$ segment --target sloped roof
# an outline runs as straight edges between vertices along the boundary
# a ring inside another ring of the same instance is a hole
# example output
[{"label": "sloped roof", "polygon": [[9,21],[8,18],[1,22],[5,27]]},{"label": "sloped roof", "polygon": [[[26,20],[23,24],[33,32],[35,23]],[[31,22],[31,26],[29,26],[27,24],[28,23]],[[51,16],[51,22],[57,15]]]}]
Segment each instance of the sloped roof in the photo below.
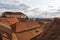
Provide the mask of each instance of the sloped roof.
[{"label": "sloped roof", "polygon": [[9,24],[14,24],[18,22],[19,22],[17,18],[6,18],[6,20],[7,20],[11,23]]},{"label": "sloped roof", "polygon": [[26,15],[24,13],[20,12],[4,12],[3,15],[7,14],[8,15]]},{"label": "sloped roof", "polygon": [[36,40],[34,39],[39,40],[60,40],[60,18],[55,18],[53,22],[48,26],[47,25],[45,30],[44,28],[44,31],[42,33],[35,37],[30,40]]},{"label": "sloped roof", "polygon": [[10,22],[10,25],[14,24],[18,22],[19,22],[17,18],[6,18],[0,17],[0,22],[2,20],[6,20]]},{"label": "sloped roof", "polygon": [[40,27],[39,23],[35,22],[26,21],[24,22],[20,22],[16,24],[16,32],[21,32],[27,30],[33,29],[39,27]]},{"label": "sloped roof", "polygon": [[5,27],[9,29],[11,29],[10,24],[7,20],[3,20],[3,18],[0,22],[0,25]]},{"label": "sloped roof", "polygon": [[41,33],[43,30],[41,28],[37,28],[38,32],[36,32],[36,29],[25,32],[21,33],[18,33],[16,34],[18,38],[18,40],[29,40],[34,37]]}]

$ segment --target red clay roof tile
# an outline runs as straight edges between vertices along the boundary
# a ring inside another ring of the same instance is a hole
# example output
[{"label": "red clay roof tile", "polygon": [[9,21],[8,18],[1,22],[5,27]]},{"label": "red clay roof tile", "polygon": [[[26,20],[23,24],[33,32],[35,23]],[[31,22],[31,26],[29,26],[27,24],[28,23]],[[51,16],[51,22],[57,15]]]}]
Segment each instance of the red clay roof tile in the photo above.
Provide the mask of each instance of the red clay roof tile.
[{"label": "red clay roof tile", "polygon": [[16,24],[16,32],[21,32],[25,30],[29,30],[35,28],[40,27],[39,23],[35,22],[29,22],[31,21],[27,22],[29,21],[25,22],[20,22]]},{"label": "red clay roof tile", "polygon": [[16,18],[5,18],[1,17],[0,20],[0,21],[5,19],[5,20],[9,21],[11,25],[16,23],[20,21]]}]

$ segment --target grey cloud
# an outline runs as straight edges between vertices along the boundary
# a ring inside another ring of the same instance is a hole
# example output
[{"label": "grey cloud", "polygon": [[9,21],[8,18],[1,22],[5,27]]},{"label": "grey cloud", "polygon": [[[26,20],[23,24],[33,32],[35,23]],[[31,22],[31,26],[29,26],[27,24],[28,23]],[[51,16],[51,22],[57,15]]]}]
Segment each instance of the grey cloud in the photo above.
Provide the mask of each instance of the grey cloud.
[{"label": "grey cloud", "polygon": [[[40,13],[39,8],[30,9],[30,6],[27,5],[23,3],[21,3],[18,5],[12,5],[8,4],[0,3],[0,9],[5,9],[12,10],[13,8],[13,10],[17,9],[25,12],[31,12],[29,11],[36,13]],[[13,2],[17,2],[19,1],[15,1]],[[28,10],[29,9],[31,10]]]},{"label": "grey cloud", "polygon": [[21,3],[20,5],[12,5],[1,3],[0,4],[0,9],[6,9],[10,10],[14,9],[12,10],[17,9],[23,11],[27,11],[28,8],[29,10],[29,6],[25,4]]},{"label": "grey cloud", "polygon": [[19,3],[19,1],[15,0],[0,0],[0,4],[2,2],[7,3],[5,2],[10,2],[11,1],[15,3]]},{"label": "grey cloud", "polygon": [[19,1],[14,1],[15,3],[19,3]]},{"label": "grey cloud", "polygon": [[51,18],[53,15],[54,17],[60,15],[60,12],[46,12],[48,13],[43,13],[39,16],[45,17],[46,19],[46,17]]},{"label": "grey cloud", "polygon": [[0,3],[0,9],[10,9],[8,10],[12,9],[16,9],[18,8],[14,5],[12,5]]},{"label": "grey cloud", "polygon": [[30,6],[29,6],[25,4],[21,3],[18,7],[18,9],[24,11],[28,11],[29,8],[30,10]]},{"label": "grey cloud", "polygon": [[40,8],[35,8],[28,11],[31,11],[29,12],[40,13],[40,11],[41,13]]},{"label": "grey cloud", "polygon": [[47,7],[53,8],[55,6],[49,6]]}]

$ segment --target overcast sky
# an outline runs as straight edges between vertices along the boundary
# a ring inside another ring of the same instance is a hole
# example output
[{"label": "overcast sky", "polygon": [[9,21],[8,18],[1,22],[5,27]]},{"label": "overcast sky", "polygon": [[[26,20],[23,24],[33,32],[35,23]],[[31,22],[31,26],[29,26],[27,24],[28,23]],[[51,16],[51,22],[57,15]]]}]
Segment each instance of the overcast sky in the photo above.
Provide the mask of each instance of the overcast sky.
[{"label": "overcast sky", "polygon": [[2,12],[9,11],[19,11],[20,13],[20,11],[25,13],[27,16],[32,17],[36,17],[37,19],[37,17],[41,18],[52,17],[60,17],[60,0],[0,0],[0,15]]}]

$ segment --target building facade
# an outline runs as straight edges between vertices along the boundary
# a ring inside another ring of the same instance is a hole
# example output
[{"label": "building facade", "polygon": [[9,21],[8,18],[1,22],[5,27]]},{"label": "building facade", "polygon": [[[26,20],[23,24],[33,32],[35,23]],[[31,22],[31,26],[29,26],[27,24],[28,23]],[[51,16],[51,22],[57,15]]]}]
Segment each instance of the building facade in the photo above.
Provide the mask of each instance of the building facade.
[{"label": "building facade", "polygon": [[4,17],[10,17],[21,18],[28,18],[26,15],[21,12],[5,12],[1,15]]}]

